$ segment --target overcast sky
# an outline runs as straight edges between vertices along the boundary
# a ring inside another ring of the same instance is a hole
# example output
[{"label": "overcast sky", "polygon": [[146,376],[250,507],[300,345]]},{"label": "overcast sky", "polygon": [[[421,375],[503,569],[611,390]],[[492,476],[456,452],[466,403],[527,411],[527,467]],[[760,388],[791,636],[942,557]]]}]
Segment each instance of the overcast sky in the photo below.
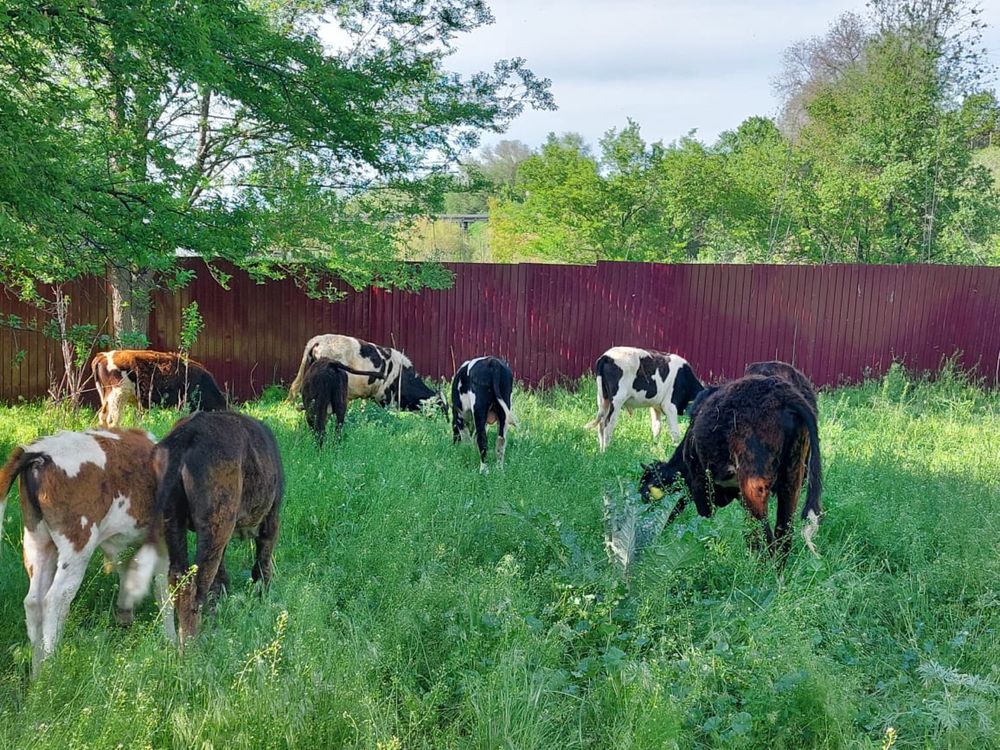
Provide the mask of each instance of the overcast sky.
[{"label": "overcast sky", "polygon": [[[542,143],[549,132],[577,131],[593,145],[608,128],[624,126],[629,116],[638,122],[647,141],[672,141],[695,129],[697,138],[711,143],[722,130],[732,129],[750,115],[776,115],[778,106],[769,82],[779,71],[783,50],[798,40],[822,34],[843,11],[866,12],[863,0],[832,0],[825,2],[786,0],[494,0],[489,3],[497,23],[458,38],[458,51],[449,60],[449,68],[466,73],[490,68],[496,59],[521,56],[538,76],[550,78],[558,110],[553,112],[525,111],[501,138],[519,139],[534,147]],[[988,27],[985,38],[992,62],[1000,62],[1000,0],[983,2]],[[487,133],[484,143],[494,142],[500,138]]]}]

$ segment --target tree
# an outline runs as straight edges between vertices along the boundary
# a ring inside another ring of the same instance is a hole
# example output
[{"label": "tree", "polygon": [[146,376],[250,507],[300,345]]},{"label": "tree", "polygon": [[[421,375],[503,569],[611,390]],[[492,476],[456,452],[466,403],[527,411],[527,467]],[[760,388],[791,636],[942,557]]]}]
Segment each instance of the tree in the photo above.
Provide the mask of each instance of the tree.
[{"label": "tree", "polygon": [[[537,79],[520,59],[499,61],[491,71],[463,78],[444,68],[458,35],[492,21],[489,11],[479,0],[299,0],[289,3],[93,0],[54,0],[45,4],[16,0],[0,16],[0,113],[0,153],[13,158],[0,168],[15,178],[0,189],[0,238],[17,248],[0,259],[0,281],[27,291],[38,281],[54,281],[106,269],[115,295],[115,330],[120,339],[145,333],[150,291],[156,283],[186,281],[175,261],[180,248],[209,259],[230,260],[263,277],[293,275],[320,293],[322,273],[333,273],[354,285],[441,282],[421,268],[402,269],[397,263],[394,232],[400,221],[439,205],[447,182],[441,178],[484,130],[498,132],[526,106],[552,107],[547,81]],[[345,41],[335,52],[322,44],[322,19],[334,18]]]},{"label": "tree", "polygon": [[540,259],[565,262],[592,262],[598,258],[598,248],[595,244],[594,225],[600,221],[601,181],[597,162],[579,134],[550,135],[540,152],[523,162],[519,168],[516,192],[524,198],[512,197],[492,199],[489,207],[493,254],[499,260]]},{"label": "tree", "polygon": [[445,212],[451,214],[479,214],[488,212],[488,198],[509,195],[515,188],[519,166],[532,155],[531,149],[521,141],[503,139],[492,145],[483,146],[477,156],[466,161],[461,166],[459,183],[463,190],[447,193],[445,197]]}]

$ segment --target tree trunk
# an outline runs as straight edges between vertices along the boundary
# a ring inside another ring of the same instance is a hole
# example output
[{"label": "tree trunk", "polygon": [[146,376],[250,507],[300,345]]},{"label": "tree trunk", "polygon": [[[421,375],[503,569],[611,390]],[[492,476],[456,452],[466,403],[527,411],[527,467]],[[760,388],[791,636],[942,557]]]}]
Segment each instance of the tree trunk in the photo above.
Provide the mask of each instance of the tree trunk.
[{"label": "tree trunk", "polygon": [[154,288],[153,275],[150,271],[140,270],[133,267],[123,268],[113,267],[109,269],[108,278],[112,292],[112,304],[113,328],[118,345],[124,348],[145,348],[149,346],[149,315],[151,308],[151,294]]}]

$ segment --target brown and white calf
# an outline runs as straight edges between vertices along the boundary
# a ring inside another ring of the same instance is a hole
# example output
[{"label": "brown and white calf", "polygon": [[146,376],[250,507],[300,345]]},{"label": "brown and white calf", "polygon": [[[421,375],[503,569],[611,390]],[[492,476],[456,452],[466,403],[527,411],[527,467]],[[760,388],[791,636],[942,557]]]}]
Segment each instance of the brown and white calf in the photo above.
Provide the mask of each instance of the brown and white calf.
[{"label": "brown and white calf", "polygon": [[[672,522],[691,498],[701,516],[711,516],[715,507],[725,507],[739,496],[749,514],[760,522],[770,550],[784,560],[791,545],[791,524],[808,466],[808,492],[801,516],[807,522],[802,535],[811,552],[816,553],[812,540],[822,514],[821,496],[822,482],[817,413],[796,385],[781,377],[752,375],[705,389],[692,405],[690,427],[669,461],[647,465],[639,486],[644,499],[660,499],[674,482],[681,479],[687,487],[666,520]],[[777,496],[777,513],[774,534],[768,520],[768,504],[771,493]]]},{"label": "brown and white calf", "polygon": [[[211,591],[216,591],[225,585],[224,552],[233,535],[255,537],[256,557],[251,573],[252,579],[266,585],[271,579],[271,559],[279,528],[279,513],[284,487],[283,469],[276,441],[269,428],[258,420],[235,412],[199,413],[180,419],[153,451],[153,466],[158,481],[154,514],[164,524],[172,587],[181,585],[175,593],[181,644],[198,633],[204,606]],[[192,581],[183,581],[189,567],[187,535],[189,528],[196,534],[196,571]]]},{"label": "brown and white calf", "polygon": [[348,400],[361,399],[373,399],[384,407],[395,403],[400,409],[419,412],[424,402],[433,402],[445,413],[446,408],[443,398],[425,384],[417,374],[412,363],[404,353],[394,348],[380,346],[354,337],[337,334],[323,334],[311,338],[306,344],[298,372],[289,389],[288,400],[292,401],[301,389],[309,365],[322,358],[327,358],[357,370],[374,371],[377,375],[364,376],[353,374],[348,375]]},{"label": "brown and white calf", "polygon": [[[54,651],[71,605],[94,552],[101,547],[108,562],[117,567],[120,583],[117,605],[117,619],[125,625],[131,622],[135,605],[144,598],[155,573],[157,600],[166,606],[166,552],[161,537],[149,536],[156,485],[151,463],[155,443],[147,433],[137,430],[90,430],[83,432],[61,432],[15,449],[0,471],[0,522],[3,516],[4,499],[13,481],[19,477],[20,503],[23,525],[23,557],[30,584],[24,603],[28,635],[33,651],[33,672],[36,676],[43,660]],[[129,560],[121,559],[124,550],[137,542],[145,542]],[[163,622],[168,637],[174,639],[173,619],[170,613]]]},{"label": "brown and white calf", "polygon": [[123,408],[130,403],[142,408],[153,404],[178,407],[187,404],[191,410],[217,411],[227,409],[226,398],[209,371],[201,364],[177,353],[146,350],[113,350],[99,353],[92,359],[91,366],[101,403],[98,418],[101,426],[114,426],[119,424]]},{"label": "brown and white calf", "polygon": [[597,428],[601,453],[607,449],[622,408],[650,407],[653,441],[658,439],[661,428],[660,416],[666,415],[670,434],[675,442],[680,437],[678,417],[703,388],[688,362],[679,355],[649,351],[638,347],[612,347],[598,358],[594,366],[597,383],[598,414],[585,428]]}]

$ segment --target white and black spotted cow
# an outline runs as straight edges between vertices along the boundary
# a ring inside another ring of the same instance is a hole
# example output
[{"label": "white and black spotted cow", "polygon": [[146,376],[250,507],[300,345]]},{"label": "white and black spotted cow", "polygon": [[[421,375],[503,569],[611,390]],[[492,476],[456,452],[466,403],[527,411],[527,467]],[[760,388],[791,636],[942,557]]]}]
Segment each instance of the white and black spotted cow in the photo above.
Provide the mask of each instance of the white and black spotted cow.
[{"label": "white and black spotted cow", "polygon": [[463,430],[475,435],[481,458],[480,472],[488,472],[486,463],[487,443],[486,429],[488,424],[497,423],[498,427],[496,450],[498,465],[503,465],[505,449],[507,422],[517,426],[517,421],[512,411],[512,397],[513,375],[508,365],[499,358],[488,356],[468,360],[459,367],[452,381],[452,415],[454,442],[459,442],[463,437]]},{"label": "white and black spotted cow", "polygon": [[703,388],[688,362],[676,354],[653,352],[633,347],[613,347],[600,356],[594,366],[597,383],[598,414],[586,427],[597,428],[601,453],[607,449],[622,408],[650,407],[653,440],[658,439],[661,428],[660,416],[666,415],[671,436],[676,442],[680,437],[678,417]]},{"label": "white and black spotted cow", "polygon": [[308,368],[316,361],[325,357],[355,370],[374,371],[374,375],[366,376],[348,373],[347,401],[362,398],[373,399],[383,406],[395,404],[402,410],[419,411],[423,403],[428,401],[437,404],[444,413],[446,408],[443,398],[424,383],[416,373],[412,363],[404,353],[394,348],[380,346],[354,337],[337,334],[323,334],[312,337],[306,344],[298,372],[289,389],[288,400],[292,400],[300,391]]}]

